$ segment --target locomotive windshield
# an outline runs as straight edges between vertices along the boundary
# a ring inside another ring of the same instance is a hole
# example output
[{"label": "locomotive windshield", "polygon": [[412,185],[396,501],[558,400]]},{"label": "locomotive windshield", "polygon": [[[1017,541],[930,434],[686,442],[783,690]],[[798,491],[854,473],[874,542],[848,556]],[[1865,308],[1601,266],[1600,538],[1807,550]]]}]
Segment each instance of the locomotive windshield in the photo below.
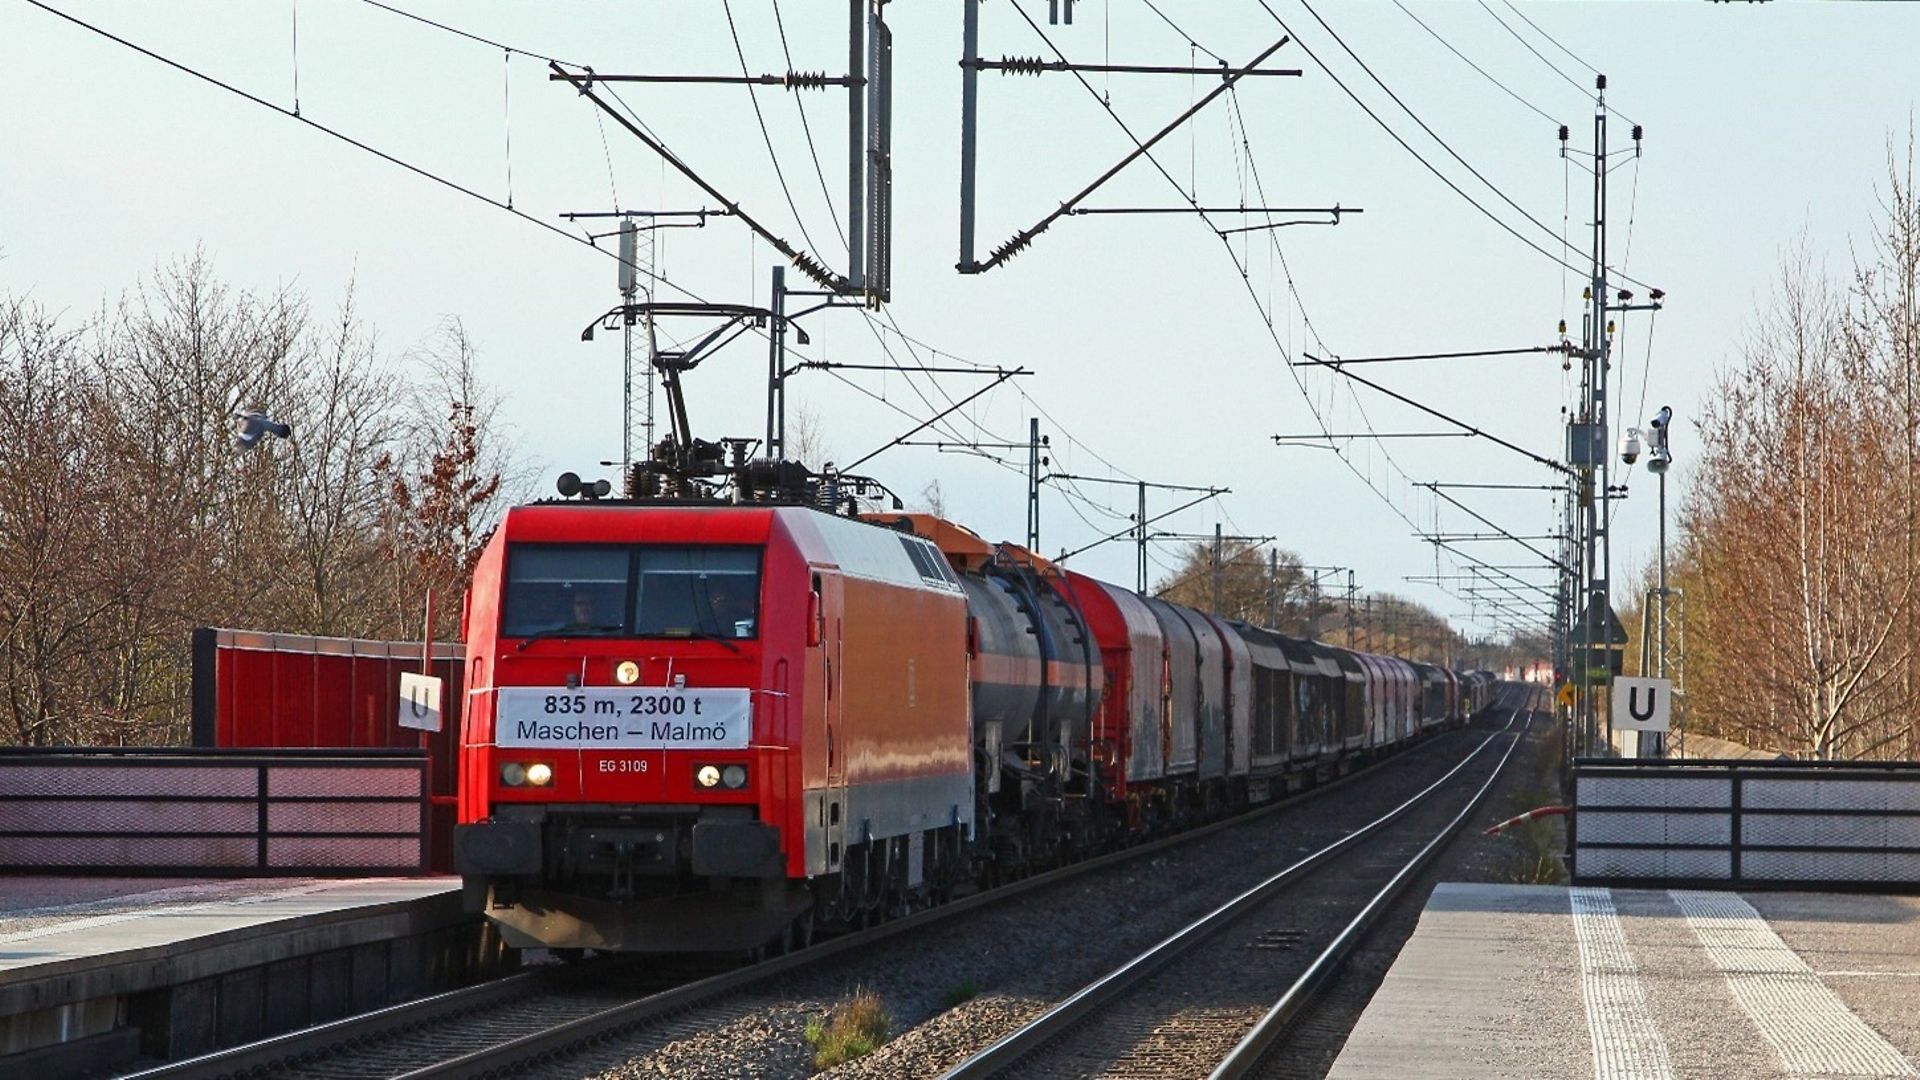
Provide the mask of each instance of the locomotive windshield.
[{"label": "locomotive windshield", "polygon": [[716,635],[728,638],[753,638],[756,634],[759,587],[759,552],[750,550],[689,547],[685,548],[647,548],[637,551],[638,586],[634,633],[640,636]]},{"label": "locomotive windshield", "polygon": [[753,638],[757,635],[760,561],[757,549],[701,547],[517,544],[510,548],[501,630],[502,636],[589,636]]}]

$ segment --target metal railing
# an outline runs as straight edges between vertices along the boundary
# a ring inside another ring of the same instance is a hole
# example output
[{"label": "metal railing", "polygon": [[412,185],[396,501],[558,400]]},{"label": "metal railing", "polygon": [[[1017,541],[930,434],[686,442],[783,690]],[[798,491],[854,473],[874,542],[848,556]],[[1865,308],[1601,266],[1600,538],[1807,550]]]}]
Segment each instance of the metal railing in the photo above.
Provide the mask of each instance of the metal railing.
[{"label": "metal railing", "polygon": [[1599,885],[1816,888],[1903,891],[1920,889],[1920,763],[1646,759],[1632,761],[1580,759],[1573,768],[1573,806],[1568,832],[1570,867],[1575,883]]},{"label": "metal railing", "polygon": [[168,748],[15,748],[0,751],[0,871],[214,876],[416,874],[427,870],[428,756],[420,750],[228,750]]}]

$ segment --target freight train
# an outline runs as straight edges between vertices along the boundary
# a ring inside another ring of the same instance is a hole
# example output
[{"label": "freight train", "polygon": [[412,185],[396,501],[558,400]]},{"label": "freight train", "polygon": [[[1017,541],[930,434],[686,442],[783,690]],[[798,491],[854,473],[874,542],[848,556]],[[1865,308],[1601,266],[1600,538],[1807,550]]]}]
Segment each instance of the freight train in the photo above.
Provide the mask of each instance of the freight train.
[{"label": "freight train", "polygon": [[1293,638],[1104,583],[928,514],[856,513],[815,482],[791,500],[745,473],[732,502],[628,491],[631,498],[550,501],[511,509],[477,563],[464,614],[468,665],[455,854],[470,906],[487,914],[512,947],[697,952],[804,945],[816,930],[856,927],[939,902],[957,890],[1018,876],[1276,797],[1454,722],[1487,703],[1492,679]]}]

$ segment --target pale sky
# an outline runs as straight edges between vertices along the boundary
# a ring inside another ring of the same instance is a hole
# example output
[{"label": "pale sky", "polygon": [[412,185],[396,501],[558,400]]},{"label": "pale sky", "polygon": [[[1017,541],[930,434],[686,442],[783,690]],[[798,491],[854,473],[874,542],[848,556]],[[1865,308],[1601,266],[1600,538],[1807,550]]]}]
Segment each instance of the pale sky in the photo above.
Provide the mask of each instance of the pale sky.
[{"label": "pale sky", "polygon": [[[1239,125],[1271,205],[1364,207],[1340,225],[1234,236],[1246,280],[1220,240],[1192,215],[1068,218],[986,276],[956,275],[960,5],[903,0],[888,5],[895,45],[894,322],[944,354],[1036,372],[984,396],[956,429],[986,440],[1022,440],[1036,403],[1062,471],[1232,488],[1232,495],[1169,520],[1170,530],[1272,535],[1310,564],[1355,567],[1361,587],[1415,596],[1472,633],[1496,622],[1488,611],[1405,577],[1435,573],[1434,551],[1400,515],[1433,529],[1435,500],[1409,482],[1553,483],[1556,474],[1481,439],[1352,442],[1348,466],[1327,450],[1275,448],[1268,436],[1317,430],[1431,431],[1442,425],[1371,391],[1286,362],[1303,351],[1352,357],[1548,345],[1563,315],[1578,338],[1582,279],[1502,231],[1401,147],[1319,66],[1322,61],[1397,134],[1499,219],[1556,253],[1563,221],[1583,267],[1591,189],[1584,160],[1561,159],[1556,124],[1590,149],[1592,65],[1608,75],[1613,149],[1644,125],[1644,156],[1622,156],[1611,180],[1612,263],[1668,294],[1658,321],[1624,319],[1614,361],[1627,423],[1673,404],[1681,485],[1691,450],[1688,422],[1739,345],[1797,235],[1841,278],[1870,240],[1891,142],[1903,152],[1919,83],[1920,4],[1524,3],[1446,3],[1254,0],[1078,0],[1074,26],[1048,26],[1043,0],[1020,5],[1073,61],[1173,65],[1249,60],[1290,26],[1298,37],[1269,60],[1305,76],[1248,80],[1155,150],[1168,172],[1209,206],[1256,204]],[[591,475],[619,450],[619,335],[580,344],[579,330],[617,300],[613,260],[90,33],[21,0],[0,0],[0,283],[79,322],[157,265],[204,246],[224,280],[258,291],[293,282],[324,312],[354,279],[361,309],[395,359],[450,313],[464,320],[523,457],[541,467],[541,494],[563,468]],[[714,206],[532,59],[458,37],[355,0],[49,1],[55,7],[288,109],[342,133],[505,202],[544,222],[568,211]],[[743,87],[628,85],[619,94],[687,163],[776,232],[843,268],[845,92],[804,96],[829,203],[789,92],[762,88],[758,98],[799,218],[789,209]],[[983,255],[1116,162],[1133,145],[1072,75],[1015,78],[983,74],[978,247]],[[528,52],[618,72],[739,74],[721,2],[522,3],[397,0],[391,5]],[[1553,356],[1375,365],[1355,371],[1545,456],[1560,454],[1562,409],[1576,388]],[[821,415],[833,456],[844,463],[886,443],[981,380],[866,373],[801,374],[789,394]],[[1023,478],[976,457],[901,447],[865,467],[910,500],[937,478],[952,516],[995,539],[1024,533]],[[708,299],[765,303],[771,251],[735,221],[665,234],[660,271]],[[748,338],[688,376],[695,433],[708,437],[761,432],[765,345]],[[1207,77],[1091,74],[1089,82],[1142,137],[1210,88]],[[808,357],[864,364],[910,354],[887,318],[825,311],[808,318]],[[779,8],[797,69],[844,70],[846,6],[836,0],[786,0]],[[1086,485],[1095,506],[1047,493],[1042,548],[1055,553],[1125,527],[1131,491]],[[1654,556],[1654,480],[1640,470],[1616,524],[1615,583]],[[1554,531],[1559,497],[1545,492],[1460,492],[1461,499],[1517,534]],[[730,0],[748,69],[786,70],[770,0]],[[1010,0],[982,4],[984,55],[1046,55]],[[1184,196],[1140,161],[1086,204],[1180,206]],[[1083,570],[1130,583],[1133,549],[1116,542],[1074,560]],[[1504,197],[1487,188],[1368,77],[1354,56]],[[1485,528],[1444,505],[1436,521],[1449,534]],[[1470,549],[1502,565],[1530,558],[1509,544]]]}]

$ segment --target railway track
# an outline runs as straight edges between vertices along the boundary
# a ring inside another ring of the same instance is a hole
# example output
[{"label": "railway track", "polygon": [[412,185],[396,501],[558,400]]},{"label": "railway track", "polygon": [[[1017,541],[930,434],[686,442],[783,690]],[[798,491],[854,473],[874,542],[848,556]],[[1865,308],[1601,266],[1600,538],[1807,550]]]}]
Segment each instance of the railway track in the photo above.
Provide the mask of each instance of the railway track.
[{"label": "railway track", "polygon": [[377,1076],[440,1078],[509,1075],[553,1064],[587,1047],[648,1037],[671,1039],[735,1022],[751,1022],[755,991],[778,986],[803,971],[1049,886],[1156,855],[1224,830],[1244,827],[1290,807],[1323,798],[1401,758],[1402,754],[1292,797],[1225,820],[1018,881],[867,930],[826,940],[793,954],[726,971],[627,959],[526,972],[509,978],[349,1018],[134,1074],[135,1080],[215,1080],[232,1077],[339,1078]]},{"label": "railway track", "polygon": [[[1474,753],[1413,797],[1368,824],[1297,861],[1060,1002],[948,1072],[948,1080],[983,1080],[988,1077],[1155,1077],[1208,1075],[1220,1078],[1252,1075],[1283,1042],[1287,1025],[1330,977],[1371,925],[1450,838],[1499,778],[1531,723],[1532,712],[1516,709],[1504,733],[1490,734]],[[1276,1003],[1271,996],[1276,987],[1286,987]]]}]

